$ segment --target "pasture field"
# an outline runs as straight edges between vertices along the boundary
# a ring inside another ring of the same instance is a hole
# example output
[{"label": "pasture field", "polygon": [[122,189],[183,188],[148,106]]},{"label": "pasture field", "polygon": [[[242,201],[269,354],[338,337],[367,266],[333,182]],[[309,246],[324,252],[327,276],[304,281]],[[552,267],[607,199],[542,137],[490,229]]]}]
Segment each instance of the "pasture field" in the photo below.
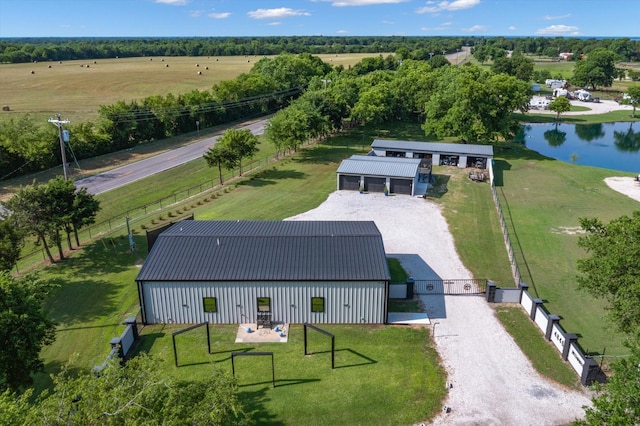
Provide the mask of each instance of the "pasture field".
[{"label": "pasture field", "polygon": [[[11,112],[0,111],[0,121],[14,115],[32,114],[35,118],[45,120],[58,112],[74,123],[96,119],[99,105],[111,105],[120,100],[131,101],[154,95],[179,94],[197,90],[205,90],[222,81],[229,80],[249,71],[263,56],[221,56],[217,57],[146,57],[64,61],[60,63],[54,61],[22,64],[0,64],[0,105],[9,105]],[[348,67],[357,63],[364,57],[375,56],[379,54],[343,54],[339,55],[317,55],[331,65]]]}]

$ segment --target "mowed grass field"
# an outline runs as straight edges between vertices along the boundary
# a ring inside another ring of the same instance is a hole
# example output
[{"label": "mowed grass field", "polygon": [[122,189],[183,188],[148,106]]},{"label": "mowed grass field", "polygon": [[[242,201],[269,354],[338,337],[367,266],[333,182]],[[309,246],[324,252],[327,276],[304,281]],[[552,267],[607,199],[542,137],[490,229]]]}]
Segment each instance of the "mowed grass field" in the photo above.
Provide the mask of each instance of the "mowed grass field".
[{"label": "mowed grass field", "polygon": [[[146,57],[64,61],[60,63],[55,61],[20,64],[0,64],[0,104],[10,106],[10,112],[0,112],[0,122],[8,117],[30,113],[41,120],[58,113],[75,123],[95,119],[100,105],[111,105],[120,100],[131,101],[154,95],[179,94],[195,90],[205,90],[222,81],[229,80],[249,71],[264,56],[221,56],[217,57]],[[317,55],[326,62],[334,66],[341,65],[348,67],[359,62],[365,57],[377,56],[378,54]]]}]

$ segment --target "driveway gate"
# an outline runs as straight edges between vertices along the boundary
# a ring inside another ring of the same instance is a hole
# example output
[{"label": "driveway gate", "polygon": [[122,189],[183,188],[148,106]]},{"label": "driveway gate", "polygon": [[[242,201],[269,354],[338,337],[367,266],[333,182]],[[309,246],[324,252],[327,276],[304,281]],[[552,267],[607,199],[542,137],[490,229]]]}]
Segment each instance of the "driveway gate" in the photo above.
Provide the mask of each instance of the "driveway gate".
[{"label": "driveway gate", "polygon": [[414,293],[425,295],[435,295],[439,294],[450,295],[480,295],[485,293],[487,280],[483,279],[436,279],[432,280],[415,280],[414,285]]}]

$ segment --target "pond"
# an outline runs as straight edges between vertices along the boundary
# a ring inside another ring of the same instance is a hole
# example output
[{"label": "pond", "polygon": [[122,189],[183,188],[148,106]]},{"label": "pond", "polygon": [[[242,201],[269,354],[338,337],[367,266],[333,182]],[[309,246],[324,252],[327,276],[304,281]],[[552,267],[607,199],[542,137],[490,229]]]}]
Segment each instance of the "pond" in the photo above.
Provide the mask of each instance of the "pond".
[{"label": "pond", "polygon": [[579,165],[585,165],[622,171],[636,173],[640,172],[640,123],[619,122],[617,123],[580,124],[529,124],[523,125],[521,133],[517,139],[525,143],[526,147],[548,157]]}]

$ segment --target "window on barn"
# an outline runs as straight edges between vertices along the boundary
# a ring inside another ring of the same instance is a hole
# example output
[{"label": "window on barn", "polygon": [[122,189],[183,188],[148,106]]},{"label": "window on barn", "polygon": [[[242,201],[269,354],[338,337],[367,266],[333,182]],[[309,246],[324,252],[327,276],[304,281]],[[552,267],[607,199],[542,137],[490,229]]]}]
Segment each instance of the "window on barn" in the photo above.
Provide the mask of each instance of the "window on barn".
[{"label": "window on barn", "polygon": [[214,297],[205,297],[204,296],[203,301],[204,312],[217,312],[217,299]]},{"label": "window on barn", "polygon": [[311,300],[311,311],[314,312],[325,312],[324,297],[312,297]]},{"label": "window on barn", "polygon": [[270,302],[270,298],[268,297],[258,297],[257,300],[258,312],[269,312],[271,311]]}]

